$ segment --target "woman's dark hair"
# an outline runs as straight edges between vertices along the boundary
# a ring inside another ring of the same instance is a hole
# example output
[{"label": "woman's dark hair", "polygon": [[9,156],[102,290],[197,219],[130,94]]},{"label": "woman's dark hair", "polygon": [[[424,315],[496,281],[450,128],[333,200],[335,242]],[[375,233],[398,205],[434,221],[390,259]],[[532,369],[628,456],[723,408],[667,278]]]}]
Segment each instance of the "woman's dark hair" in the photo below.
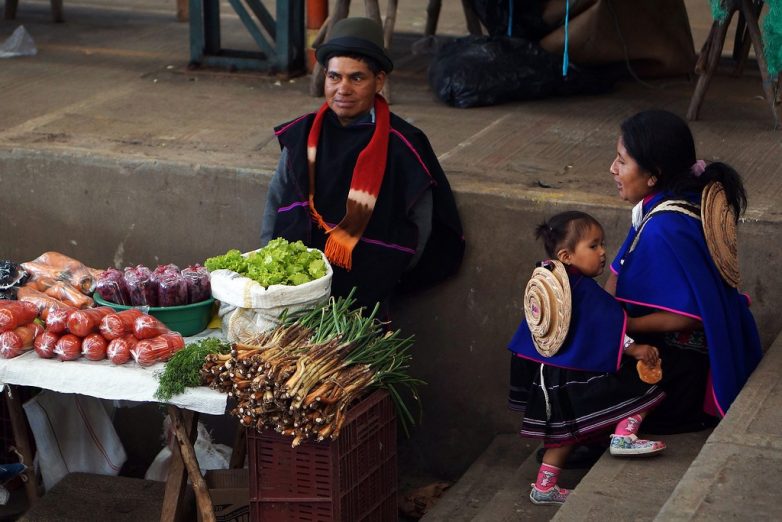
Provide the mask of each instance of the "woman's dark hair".
[{"label": "woman's dark hair", "polygon": [[733,208],[737,217],[745,211],[747,202],[746,193],[740,176],[733,168],[722,162],[708,163],[702,174],[696,175],[693,171],[693,167],[697,160],[693,136],[686,122],[676,115],[665,110],[649,110],[638,113],[621,123],[621,133],[624,147],[641,168],[657,177],[656,188],[680,196],[690,193],[699,194],[710,181],[719,181],[724,186],[728,202]]},{"label": "woman's dark hair", "polygon": [[586,213],[578,211],[566,211],[553,216],[536,227],[535,234],[535,239],[542,239],[547,255],[553,259],[557,258],[556,252],[564,248],[572,251],[588,230],[595,226],[602,230],[602,225],[593,217]]}]

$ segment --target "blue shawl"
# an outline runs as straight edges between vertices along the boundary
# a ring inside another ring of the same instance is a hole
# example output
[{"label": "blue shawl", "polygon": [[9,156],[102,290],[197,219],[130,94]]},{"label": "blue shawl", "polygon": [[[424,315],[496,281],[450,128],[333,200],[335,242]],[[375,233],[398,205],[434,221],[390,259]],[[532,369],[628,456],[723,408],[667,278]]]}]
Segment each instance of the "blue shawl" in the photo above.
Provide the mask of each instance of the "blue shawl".
[{"label": "blue shawl", "polygon": [[[723,281],[708,250],[700,220],[678,212],[664,211],[648,215],[655,206],[671,197],[661,192],[643,204],[646,222],[638,233],[633,226],[610,268],[618,275],[616,298],[624,302],[629,315],[635,317],[662,310],[698,319],[703,323],[710,363],[713,397],[721,415],[725,413],[762,357],[762,352],[756,325],[748,306],[748,299]],[[634,249],[629,251],[638,234],[639,236]],[[697,204],[695,195],[689,201]]]},{"label": "blue shawl", "polygon": [[562,347],[552,357],[544,357],[536,350],[526,320],[522,320],[507,348],[519,356],[536,362],[571,370],[598,372],[614,372],[620,367],[626,324],[626,316],[620,303],[604,290],[591,278],[578,274],[568,272],[571,287],[572,303],[571,320],[567,336]]}]

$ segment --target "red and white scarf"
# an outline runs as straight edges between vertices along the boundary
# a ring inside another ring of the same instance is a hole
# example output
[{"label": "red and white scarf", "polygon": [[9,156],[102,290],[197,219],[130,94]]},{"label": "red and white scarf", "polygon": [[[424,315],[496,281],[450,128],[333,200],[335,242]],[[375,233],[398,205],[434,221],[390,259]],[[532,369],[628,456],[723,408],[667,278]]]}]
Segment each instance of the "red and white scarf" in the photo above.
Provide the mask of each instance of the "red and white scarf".
[{"label": "red and white scarf", "polygon": [[325,103],[317,112],[307,139],[307,153],[309,184],[309,206],[311,215],[328,236],[325,247],[325,255],[332,264],[350,270],[352,266],[352,251],[364,232],[371,216],[381,187],[386,166],[390,127],[390,112],[387,103],[382,96],[376,94],[374,107],[375,111],[375,128],[369,143],[359,154],[353,172],[346,204],[346,213],[342,220],[334,227],[329,227],[314,206],[317,147],[321,132],[323,120],[329,105]]}]

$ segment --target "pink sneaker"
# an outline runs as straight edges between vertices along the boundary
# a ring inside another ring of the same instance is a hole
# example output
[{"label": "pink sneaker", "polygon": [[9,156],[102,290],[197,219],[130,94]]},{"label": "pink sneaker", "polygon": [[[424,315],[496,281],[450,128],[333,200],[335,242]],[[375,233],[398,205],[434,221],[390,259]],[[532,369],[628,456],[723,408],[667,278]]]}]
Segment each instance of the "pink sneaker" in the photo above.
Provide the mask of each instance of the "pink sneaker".
[{"label": "pink sneaker", "polygon": [[624,436],[614,434],[611,435],[610,454],[614,456],[649,456],[661,452],[667,447],[663,442],[639,439],[635,434]]}]

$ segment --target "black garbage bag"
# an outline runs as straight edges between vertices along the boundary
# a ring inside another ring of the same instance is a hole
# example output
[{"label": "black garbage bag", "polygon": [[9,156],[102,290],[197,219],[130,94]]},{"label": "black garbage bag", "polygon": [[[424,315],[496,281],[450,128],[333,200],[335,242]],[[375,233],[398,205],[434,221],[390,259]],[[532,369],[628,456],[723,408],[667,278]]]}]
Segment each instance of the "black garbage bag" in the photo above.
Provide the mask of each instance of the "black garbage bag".
[{"label": "black garbage bag", "polygon": [[[29,273],[25,270],[17,263],[7,260],[0,260],[0,290],[10,290],[22,285],[26,282],[29,277]],[[12,293],[15,299],[15,291],[9,293],[10,296]],[[11,297],[3,297],[3,299],[11,299]]]},{"label": "black garbage bag", "polygon": [[12,287],[7,289],[0,289],[0,301],[5,300],[17,300],[17,287]]},{"label": "black garbage bag", "polygon": [[[491,36],[508,36],[528,39],[534,41],[538,41],[553,29],[544,22],[542,15],[544,0],[480,0],[471,0],[471,7]],[[511,31],[508,35],[508,27],[511,22]]]},{"label": "black garbage bag", "polygon": [[534,43],[525,39],[500,36],[469,36],[456,39],[442,46],[433,60],[429,70],[429,84],[439,99],[449,105],[461,108],[494,105],[508,102],[540,98],[555,95],[598,94],[610,90],[617,76],[599,70],[582,69],[570,64],[566,78],[562,76],[562,57],[550,54]]}]

